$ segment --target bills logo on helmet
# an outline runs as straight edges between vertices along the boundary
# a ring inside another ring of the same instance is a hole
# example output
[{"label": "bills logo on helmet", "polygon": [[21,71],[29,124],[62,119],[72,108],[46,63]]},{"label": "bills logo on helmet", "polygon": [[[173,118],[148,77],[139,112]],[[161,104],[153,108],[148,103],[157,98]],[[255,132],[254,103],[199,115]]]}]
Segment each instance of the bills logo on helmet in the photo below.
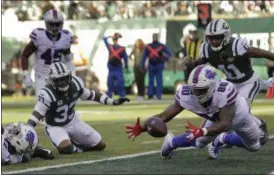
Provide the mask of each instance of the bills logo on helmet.
[{"label": "bills logo on helmet", "polygon": [[213,71],[208,69],[208,70],[205,71],[205,76],[209,79],[214,79],[217,74],[215,74],[217,73]]},{"label": "bills logo on helmet", "polygon": [[26,139],[25,137],[26,140],[29,144],[29,149],[31,150],[33,146],[35,138],[35,134],[31,131],[28,131],[27,135],[26,133]]}]

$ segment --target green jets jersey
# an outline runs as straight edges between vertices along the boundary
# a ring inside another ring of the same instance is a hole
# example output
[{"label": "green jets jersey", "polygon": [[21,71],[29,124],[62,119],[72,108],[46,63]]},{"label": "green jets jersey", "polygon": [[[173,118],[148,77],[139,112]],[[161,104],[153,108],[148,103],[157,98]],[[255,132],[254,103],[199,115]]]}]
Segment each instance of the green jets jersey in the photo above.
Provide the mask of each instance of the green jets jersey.
[{"label": "green jets jersey", "polygon": [[40,105],[41,110],[40,111],[39,106],[36,110],[45,116],[45,120],[47,124],[54,126],[63,126],[68,124],[74,117],[75,112],[74,108],[77,101],[82,94],[84,89],[84,85],[82,81],[79,77],[72,76],[72,80],[69,88],[67,94],[63,92],[56,90],[51,84],[47,84],[40,92],[39,96],[38,97],[38,101],[44,103]]},{"label": "green jets jersey", "polygon": [[223,71],[227,78],[227,80],[233,83],[241,83],[246,81],[251,78],[254,72],[252,68],[251,61],[249,57],[248,57],[246,53],[248,49],[248,42],[246,39],[240,38],[232,38],[229,44],[224,48],[220,51],[213,51],[210,46],[207,42],[203,42],[201,45],[200,50],[200,58],[204,60],[205,62],[209,63],[216,68],[217,68]]}]

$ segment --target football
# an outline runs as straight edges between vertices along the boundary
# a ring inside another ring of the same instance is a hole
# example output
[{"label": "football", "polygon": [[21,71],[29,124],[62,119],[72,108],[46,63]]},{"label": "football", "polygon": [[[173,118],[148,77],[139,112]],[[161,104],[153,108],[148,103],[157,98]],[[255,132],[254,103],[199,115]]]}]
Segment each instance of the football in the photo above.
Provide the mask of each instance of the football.
[{"label": "football", "polygon": [[153,137],[162,137],[166,136],[167,132],[167,127],[163,120],[161,118],[155,117],[151,117],[145,122],[145,126],[147,129],[146,128],[147,132],[147,133]]}]

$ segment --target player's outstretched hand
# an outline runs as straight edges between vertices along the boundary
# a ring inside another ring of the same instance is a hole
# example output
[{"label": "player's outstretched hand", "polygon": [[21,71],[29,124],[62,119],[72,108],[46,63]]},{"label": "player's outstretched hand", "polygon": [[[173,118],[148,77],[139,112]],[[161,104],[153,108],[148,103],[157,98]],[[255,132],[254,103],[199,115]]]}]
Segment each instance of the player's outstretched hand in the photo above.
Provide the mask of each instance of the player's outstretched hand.
[{"label": "player's outstretched hand", "polygon": [[31,78],[30,75],[26,74],[24,75],[23,76],[23,81],[25,85],[27,88],[31,88],[33,83]]},{"label": "player's outstretched hand", "polygon": [[129,140],[131,137],[133,142],[135,138],[136,137],[141,134],[144,130],[144,129],[140,124],[140,118],[138,117],[136,122],[135,125],[129,126],[131,125],[126,125],[126,131],[127,129],[126,134],[127,132],[128,136]]},{"label": "player's outstretched hand", "polygon": [[120,105],[124,103],[125,102],[130,102],[130,99],[125,97],[120,97],[120,98],[113,101],[113,105]]},{"label": "player's outstretched hand", "polygon": [[190,122],[188,121],[186,126],[184,127],[188,130],[185,131],[189,133],[190,134],[186,137],[189,139],[189,143],[190,142],[194,140],[199,137],[203,136],[205,133],[203,129],[198,127],[194,125]]}]

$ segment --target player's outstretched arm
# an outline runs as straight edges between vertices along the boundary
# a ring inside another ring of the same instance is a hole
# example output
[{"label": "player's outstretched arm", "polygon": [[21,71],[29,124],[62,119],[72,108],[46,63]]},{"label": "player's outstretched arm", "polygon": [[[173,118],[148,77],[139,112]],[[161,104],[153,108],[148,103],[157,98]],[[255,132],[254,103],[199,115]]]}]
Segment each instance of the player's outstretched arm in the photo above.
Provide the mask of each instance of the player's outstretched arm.
[{"label": "player's outstretched arm", "polygon": [[263,49],[253,47],[249,47],[247,53],[249,57],[256,58],[265,58],[269,60],[274,61],[274,53],[271,52]]},{"label": "player's outstretched arm", "polygon": [[80,98],[83,100],[86,100],[95,101],[102,104],[109,105],[120,105],[126,102],[130,102],[130,100],[129,99],[125,97],[121,97],[117,99],[113,99],[108,97],[106,94],[92,90],[91,91],[85,88],[84,87],[83,92]]},{"label": "player's outstretched arm", "polygon": [[[165,110],[160,113],[153,116],[151,117],[156,117],[160,118],[166,123],[171,120],[178,114],[184,110],[179,104],[175,103],[166,108]],[[148,122],[143,122],[145,123],[141,125],[140,122],[140,118],[137,118],[135,125],[127,125],[126,128],[127,131],[125,132],[128,134],[128,138],[132,138],[133,140],[139,135],[143,132],[146,132],[147,130],[147,126],[144,124]]]},{"label": "player's outstretched arm", "polygon": [[32,54],[33,53],[35,52],[37,48],[36,47],[32,41],[30,41],[25,47],[22,52],[20,56],[21,62],[21,66],[23,71],[28,70],[28,60],[29,58]]}]

